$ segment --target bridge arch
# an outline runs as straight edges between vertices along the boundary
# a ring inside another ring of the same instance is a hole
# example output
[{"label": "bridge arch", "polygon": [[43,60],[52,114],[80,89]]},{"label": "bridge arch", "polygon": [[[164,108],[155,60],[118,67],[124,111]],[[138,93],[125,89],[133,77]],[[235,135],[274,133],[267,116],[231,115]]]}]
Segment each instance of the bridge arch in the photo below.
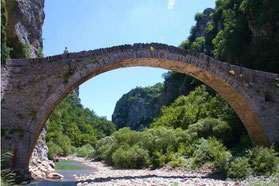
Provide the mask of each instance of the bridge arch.
[{"label": "bridge arch", "polygon": [[14,60],[8,60],[2,69],[2,93],[2,127],[5,131],[4,139],[2,137],[2,152],[10,151],[14,152],[14,157],[10,165],[13,169],[28,173],[28,165],[30,157],[42,128],[47,119],[51,113],[67,94],[84,82],[97,75],[114,69],[126,67],[145,66],[162,68],[187,74],[203,82],[212,88],[222,96],[232,107],[236,112],[243,123],[254,145],[259,145],[268,146],[272,143],[279,143],[278,133],[279,129],[279,99],[278,82],[279,74],[275,74],[253,70],[218,61],[206,55],[162,44],[150,43],[152,44],[142,44],[126,45],[108,48],[54,56],[45,58]]}]

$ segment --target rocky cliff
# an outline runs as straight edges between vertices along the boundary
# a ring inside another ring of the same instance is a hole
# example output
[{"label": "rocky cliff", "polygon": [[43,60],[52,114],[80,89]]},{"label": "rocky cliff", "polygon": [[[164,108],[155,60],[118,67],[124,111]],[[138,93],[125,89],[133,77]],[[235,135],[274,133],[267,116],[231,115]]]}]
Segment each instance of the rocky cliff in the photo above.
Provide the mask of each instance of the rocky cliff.
[{"label": "rocky cliff", "polygon": [[208,8],[204,10],[202,14],[197,14],[195,18],[196,20],[196,37],[204,37],[206,34],[206,27],[208,22],[212,20],[211,16],[210,15],[214,10],[215,9]]},{"label": "rocky cliff", "polygon": [[112,116],[112,121],[116,126],[117,128],[128,127],[132,129],[137,130],[141,129],[150,125],[155,117],[159,115],[162,106],[171,104],[177,98],[182,95],[187,95],[191,91],[197,86],[203,83],[185,74],[174,72],[169,72],[164,74],[165,80],[164,85],[159,83],[155,85],[150,87],[140,88],[140,87],[133,89],[126,94],[123,95],[117,103],[114,112]]},{"label": "rocky cliff", "polygon": [[8,22],[6,30],[8,45],[11,49],[10,54],[11,58],[37,57],[41,52],[43,46],[42,39],[42,27],[45,17],[43,7],[44,9],[44,4],[45,0],[6,0],[6,4],[8,16]]},{"label": "rocky cliff", "polygon": [[132,129],[138,130],[149,125],[152,121],[154,116],[158,114],[160,110],[159,101],[160,96],[163,88],[163,84],[159,83],[151,87],[147,87],[143,88],[137,87],[121,97],[121,99],[117,102],[112,118],[113,123],[116,125],[116,128],[120,128],[128,126]]}]

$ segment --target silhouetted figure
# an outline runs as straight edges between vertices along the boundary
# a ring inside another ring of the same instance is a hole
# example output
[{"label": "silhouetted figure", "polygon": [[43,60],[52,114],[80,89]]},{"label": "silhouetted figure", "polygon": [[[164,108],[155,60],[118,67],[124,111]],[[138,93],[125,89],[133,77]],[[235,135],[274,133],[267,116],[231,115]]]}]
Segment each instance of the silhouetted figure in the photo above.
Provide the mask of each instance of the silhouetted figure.
[{"label": "silhouetted figure", "polygon": [[64,52],[64,54],[67,54],[68,53],[68,49],[69,48],[65,47]]}]

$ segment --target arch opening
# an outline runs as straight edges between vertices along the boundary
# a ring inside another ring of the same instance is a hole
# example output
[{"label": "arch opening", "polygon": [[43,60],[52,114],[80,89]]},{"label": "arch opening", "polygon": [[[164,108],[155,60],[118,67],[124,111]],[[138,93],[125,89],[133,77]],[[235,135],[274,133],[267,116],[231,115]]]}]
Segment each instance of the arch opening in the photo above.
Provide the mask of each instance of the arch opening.
[{"label": "arch opening", "polygon": [[[129,67],[144,66],[161,68],[178,72],[186,74],[191,76],[201,81],[213,89],[218,93],[229,103],[239,116],[248,132],[250,138],[255,145],[264,138],[260,137],[260,140],[256,139],[260,136],[253,134],[255,128],[253,123],[258,123],[257,117],[249,107],[244,98],[226,82],[215,75],[211,73],[196,66],[186,63],[182,63],[178,61],[172,60],[162,60],[158,59],[146,58],[147,59],[131,60],[125,60],[119,63],[105,66],[96,70],[93,70],[82,78],[75,82],[75,78],[81,74],[80,72],[75,72],[69,80],[72,84],[68,89],[64,89],[64,94],[59,93],[55,100],[56,100],[47,114],[44,121],[40,125],[42,129],[44,123],[47,119],[51,113],[62,100],[72,91],[86,81],[102,73],[112,70],[125,67]],[[58,89],[59,90],[65,88],[63,83]],[[35,140],[32,147],[32,149],[35,145]],[[245,109],[245,113],[241,112]],[[251,124],[253,130],[251,132]],[[88,69],[85,70],[88,72]],[[79,75],[75,74],[79,73]],[[39,132],[37,135],[39,136]]]}]

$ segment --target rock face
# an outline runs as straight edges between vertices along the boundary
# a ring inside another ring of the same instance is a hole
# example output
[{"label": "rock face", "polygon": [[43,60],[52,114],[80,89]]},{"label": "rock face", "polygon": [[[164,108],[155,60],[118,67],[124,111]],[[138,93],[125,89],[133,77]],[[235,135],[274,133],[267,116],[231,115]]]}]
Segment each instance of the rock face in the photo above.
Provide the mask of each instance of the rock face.
[{"label": "rock face", "polygon": [[37,180],[38,179],[52,178],[51,173],[53,173],[55,170],[55,166],[53,162],[54,161],[48,160],[47,154],[48,152],[48,148],[46,144],[46,128],[47,124],[46,124],[41,133],[39,137],[36,145],[33,151],[30,161],[29,169],[33,178]]},{"label": "rock face", "polygon": [[117,128],[120,128],[128,126],[132,129],[136,129],[137,130],[144,127],[149,126],[155,116],[160,112],[159,100],[163,85],[159,83],[151,87],[142,88],[138,87],[132,90],[126,94],[122,96],[120,100],[117,102],[112,118],[113,123],[115,124]]},{"label": "rock face", "polygon": [[17,47],[16,45],[20,44],[24,46],[29,43],[31,51],[31,57],[38,57],[38,50],[43,47],[42,38],[42,27],[45,17],[43,9],[45,0],[6,0],[7,7],[8,11],[8,24],[7,31],[8,41],[13,42],[9,44],[14,46],[12,47]]},{"label": "rock face", "polygon": [[161,93],[160,100],[160,105],[161,107],[164,105],[168,106],[169,105],[176,100],[179,96],[183,95],[187,95],[197,87],[197,86],[202,84],[203,83],[195,79],[188,75],[180,73],[174,72],[170,72],[164,76],[166,76],[168,77],[165,77],[164,88]]},{"label": "rock face", "polygon": [[208,8],[206,9],[205,9],[202,15],[203,15],[203,16],[195,20],[197,21],[196,24],[197,29],[196,36],[197,37],[204,37],[206,33],[206,28],[207,24],[211,19],[210,15],[214,10],[215,9]]},{"label": "rock face", "polygon": [[137,130],[143,127],[148,127],[152,122],[159,114],[162,106],[171,104],[177,98],[182,95],[188,95],[190,91],[194,90],[195,87],[201,84],[201,82],[185,74],[178,73],[172,72],[173,73],[169,73],[165,74],[165,80],[164,85],[160,84],[157,84],[151,87],[141,88],[136,88],[130,91],[126,94],[122,96],[120,100],[117,103],[114,112],[112,116],[112,121],[116,126],[117,128],[128,127]]},{"label": "rock face", "polygon": [[47,154],[48,152],[48,147],[46,145],[46,125],[48,124],[46,124],[41,133],[39,137],[36,145],[33,151],[31,158],[31,160],[39,160],[43,161],[44,160],[48,160]]}]

